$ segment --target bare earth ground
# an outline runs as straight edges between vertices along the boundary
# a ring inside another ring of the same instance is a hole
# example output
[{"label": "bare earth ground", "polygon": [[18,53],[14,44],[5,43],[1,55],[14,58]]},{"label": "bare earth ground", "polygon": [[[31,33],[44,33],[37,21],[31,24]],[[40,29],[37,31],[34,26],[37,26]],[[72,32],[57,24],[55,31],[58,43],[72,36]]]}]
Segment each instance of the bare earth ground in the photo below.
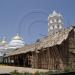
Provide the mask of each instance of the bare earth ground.
[{"label": "bare earth ground", "polygon": [[27,72],[32,73],[34,73],[38,71],[39,72],[47,72],[49,70],[41,69],[36,69],[24,67],[16,67],[12,66],[0,65],[0,74],[14,72],[12,71],[16,70],[21,73]]}]

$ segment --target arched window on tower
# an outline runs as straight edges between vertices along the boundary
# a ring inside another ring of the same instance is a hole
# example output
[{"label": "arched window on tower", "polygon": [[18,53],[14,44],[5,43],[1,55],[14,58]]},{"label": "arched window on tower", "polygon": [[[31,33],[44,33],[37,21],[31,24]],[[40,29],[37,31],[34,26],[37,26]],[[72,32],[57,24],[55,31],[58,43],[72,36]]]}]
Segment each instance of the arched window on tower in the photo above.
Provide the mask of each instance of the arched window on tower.
[{"label": "arched window on tower", "polygon": [[58,22],[61,23],[61,20],[59,18]]},{"label": "arched window on tower", "polygon": [[62,29],[62,27],[63,26],[59,25],[59,29]]},{"label": "arched window on tower", "polygon": [[55,20],[54,18],[54,22],[57,22],[56,18]]},{"label": "arched window on tower", "polygon": [[53,23],[52,19],[51,21],[50,19],[50,23]]},{"label": "arched window on tower", "polygon": [[50,26],[50,30],[53,30],[53,26]]},{"label": "arched window on tower", "polygon": [[57,25],[56,26],[55,24],[54,29],[57,29]]}]

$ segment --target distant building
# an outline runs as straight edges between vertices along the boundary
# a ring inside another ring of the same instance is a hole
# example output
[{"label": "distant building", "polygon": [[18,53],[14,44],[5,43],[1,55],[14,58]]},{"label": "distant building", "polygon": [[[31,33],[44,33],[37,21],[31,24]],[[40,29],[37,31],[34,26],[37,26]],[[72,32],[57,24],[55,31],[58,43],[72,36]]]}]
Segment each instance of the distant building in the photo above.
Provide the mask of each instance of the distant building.
[{"label": "distant building", "polygon": [[18,33],[17,35],[13,37],[11,41],[9,43],[9,48],[11,48],[15,49],[16,48],[20,48],[24,46],[25,44],[22,37],[18,36],[20,35]]},{"label": "distant building", "polygon": [[14,51],[5,55],[4,58],[4,63],[6,64],[18,66],[22,66],[34,68],[44,69],[55,70],[62,70],[68,67],[69,68],[75,68],[75,26],[67,27],[69,28],[64,28],[63,19],[62,14],[61,16],[58,12],[57,14],[55,11],[53,13],[49,15],[48,20],[49,24],[48,22],[48,33],[49,33],[47,37],[45,37],[34,43],[29,45],[25,45],[24,47],[17,49]]},{"label": "distant building", "polygon": [[3,56],[6,51],[8,47],[8,43],[5,38],[5,36],[0,42],[0,64],[3,60]]},{"label": "distant building", "polygon": [[0,42],[0,63],[4,60],[2,59],[4,55],[9,53],[15,51],[15,49],[23,47],[25,44],[22,37],[18,36],[20,35],[18,33],[17,35],[13,37],[13,39],[9,42],[6,41],[5,36]]}]

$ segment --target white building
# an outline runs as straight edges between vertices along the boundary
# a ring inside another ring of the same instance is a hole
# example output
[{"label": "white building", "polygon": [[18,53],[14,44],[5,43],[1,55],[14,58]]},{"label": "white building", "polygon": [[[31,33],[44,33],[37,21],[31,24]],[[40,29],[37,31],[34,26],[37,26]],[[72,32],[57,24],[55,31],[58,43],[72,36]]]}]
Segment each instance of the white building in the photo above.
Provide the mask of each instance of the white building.
[{"label": "white building", "polygon": [[19,48],[24,46],[25,44],[22,37],[21,36],[20,37],[18,33],[17,35],[13,37],[11,41],[9,43],[9,47],[10,49],[14,49]]},{"label": "white building", "polygon": [[22,37],[20,36],[18,35],[20,34],[16,34],[11,40],[10,42],[7,42],[5,38],[3,38],[0,42],[0,62],[2,62],[2,57],[3,59],[4,54],[8,54],[8,53],[13,51],[17,49],[18,48],[20,48],[24,46],[25,44]]},{"label": "white building", "polygon": [[3,55],[6,50],[7,48],[8,50],[8,43],[4,37],[0,42],[0,56],[4,56]]},{"label": "white building", "polygon": [[0,42],[0,64],[3,60],[3,56],[4,54],[8,48],[8,44],[5,38],[3,38]]}]

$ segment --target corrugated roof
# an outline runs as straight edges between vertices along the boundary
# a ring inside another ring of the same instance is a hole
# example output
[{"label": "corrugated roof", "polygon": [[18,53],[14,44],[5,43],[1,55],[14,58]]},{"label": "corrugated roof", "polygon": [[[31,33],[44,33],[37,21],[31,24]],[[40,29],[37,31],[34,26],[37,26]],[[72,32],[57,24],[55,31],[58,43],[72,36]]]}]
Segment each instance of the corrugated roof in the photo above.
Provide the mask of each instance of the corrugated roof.
[{"label": "corrugated roof", "polygon": [[40,41],[30,45],[27,45],[12,52],[7,55],[6,56],[6,57],[9,56],[20,54],[29,52],[30,51],[35,51],[35,49],[39,50],[37,49],[41,50],[41,48],[44,48],[53,46],[58,44],[58,45],[62,43],[63,41],[67,39],[69,32],[74,28],[72,27],[65,29],[54,34],[41,39]]}]

